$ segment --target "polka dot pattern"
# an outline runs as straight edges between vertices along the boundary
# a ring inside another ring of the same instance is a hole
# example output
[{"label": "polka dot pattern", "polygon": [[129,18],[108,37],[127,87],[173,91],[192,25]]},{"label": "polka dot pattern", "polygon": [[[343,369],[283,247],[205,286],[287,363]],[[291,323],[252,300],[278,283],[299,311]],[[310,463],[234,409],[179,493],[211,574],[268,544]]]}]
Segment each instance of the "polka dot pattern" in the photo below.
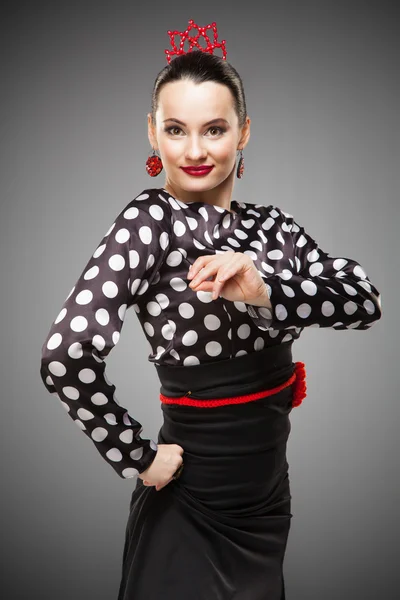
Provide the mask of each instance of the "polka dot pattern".
[{"label": "polka dot pattern", "polygon": [[[380,293],[370,281],[365,271],[356,261],[349,258],[334,258],[320,248],[317,242],[294,219],[291,215],[274,206],[274,224],[266,219],[263,226],[267,223],[270,234],[277,227],[275,248],[271,248],[267,254],[268,258],[273,259],[283,252],[284,260],[279,262],[280,272],[275,269],[268,279],[267,290],[273,310],[263,307],[246,305],[249,314],[260,330],[278,330],[283,336],[284,330],[294,327],[301,329],[291,336],[297,340],[303,327],[328,327],[339,330],[348,329],[366,330],[381,317],[381,304]],[[269,273],[268,262],[260,264],[264,270]],[[282,343],[285,338],[280,335],[279,338]]]},{"label": "polka dot pattern", "polygon": [[[297,339],[306,326],[330,327],[336,329],[366,329],[382,315],[380,295],[361,266],[350,258],[333,258],[319,248],[317,244],[291,216],[277,207],[231,201],[233,212],[201,202],[184,203],[174,198],[162,187],[145,190],[123,208],[98,244],[54,320],[42,348],[41,377],[48,391],[59,398],[62,407],[121,478],[135,478],[149,466],[156,456],[157,442],[140,437],[143,427],[116,398],[114,384],[107,378],[105,358],[119,341],[126,313],[131,307],[138,319],[149,348],[148,360],[155,364],[190,366],[235,357]],[[189,267],[199,256],[226,253],[243,252],[251,258],[264,281],[272,304],[272,308],[227,301],[220,297],[213,301],[211,292],[190,289],[187,277]]]}]

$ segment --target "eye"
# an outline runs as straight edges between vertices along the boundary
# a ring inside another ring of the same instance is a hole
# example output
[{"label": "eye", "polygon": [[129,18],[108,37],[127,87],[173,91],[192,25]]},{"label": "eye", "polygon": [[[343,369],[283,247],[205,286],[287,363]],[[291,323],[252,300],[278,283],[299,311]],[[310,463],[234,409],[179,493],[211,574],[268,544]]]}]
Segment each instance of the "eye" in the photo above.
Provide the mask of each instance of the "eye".
[{"label": "eye", "polygon": [[165,130],[164,131],[173,135],[172,132],[173,130],[177,130],[182,131],[180,130],[182,129],[177,126],[172,126],[165,128]]},{"label": "eye", "polygon": [[[180,127],[176,126],[171,126],[166,128],[163,130],[173,136],[175,135],[173,132],[174,130],[181,131],[183,130]],[[217,135],[223,134],[226,130],[221,127],[215,126],[213,126],[208,129],[208,131],[217,131]],[[216,137],[216,135],[211,135],[211,137]]]},{"label": "eye", "polygon": [[[223,128],[215,126],[211,126],[213,127],[210,127],[209,131],[213,130],[217,130],[219,133],[220,134],[224,133],[225,130]],[[213,136],[211,137],[215,137],[217,136]]]}]

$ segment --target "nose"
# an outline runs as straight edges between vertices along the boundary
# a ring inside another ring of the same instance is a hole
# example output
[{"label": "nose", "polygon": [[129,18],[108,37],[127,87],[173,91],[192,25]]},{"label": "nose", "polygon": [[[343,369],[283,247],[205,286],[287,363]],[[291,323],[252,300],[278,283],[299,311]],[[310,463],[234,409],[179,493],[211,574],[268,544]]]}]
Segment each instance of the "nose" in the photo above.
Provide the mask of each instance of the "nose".
[{"label": "nose", "polygon": [[196,136],[191,136],[193,137],[188,137],[188,139],[185,151],[185,156],[187,160],[194,161],[198,161],[205,158],[207,156],[207,152],[204,146],[203,141]]}]

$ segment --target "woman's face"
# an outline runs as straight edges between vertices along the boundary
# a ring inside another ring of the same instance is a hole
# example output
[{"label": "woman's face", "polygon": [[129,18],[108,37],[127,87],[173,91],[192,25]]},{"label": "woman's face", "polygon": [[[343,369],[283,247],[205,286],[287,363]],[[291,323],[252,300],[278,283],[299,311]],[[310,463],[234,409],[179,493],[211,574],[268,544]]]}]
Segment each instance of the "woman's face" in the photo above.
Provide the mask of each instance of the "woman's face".
[{"label": "woman's face", "polygon": [[[196,84],[189,80],[181,80],[166,84],[160,91],[158,109],[156,115],[156,127],[152,131],[149,114],[149,139],[153,147],[158,148],[168,180],[174,187],[189,191],[204,191],[214,188],[224,182],[235,169],[238,146],[242,149],[245,144],[241,143],[242,130],[239,126],[231,91],[224,85],[212,81]],[[206,175],[197,176],[186,173],[181,167],[213,165],[213,170]]]}]

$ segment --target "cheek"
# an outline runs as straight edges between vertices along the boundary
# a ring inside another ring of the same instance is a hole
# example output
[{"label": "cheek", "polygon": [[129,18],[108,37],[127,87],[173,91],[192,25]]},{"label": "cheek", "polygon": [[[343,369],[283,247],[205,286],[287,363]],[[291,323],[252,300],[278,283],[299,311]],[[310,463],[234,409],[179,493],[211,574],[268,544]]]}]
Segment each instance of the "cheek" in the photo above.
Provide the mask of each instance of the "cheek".
[{"label": "cheek", "polygon": [[173,161],[178,157],[179,153],[177,144],[170,143],[166,141],[161,145],[160,146],[160,150],[161,150],[166,161]]},{"label": "cheek", "polygon": [[236,156],[236,150],[232,140],[228,140],[224,143],[221,143],[218,147],[215,152],[215,155],[222,161],[228,161],[233,160]]}]

